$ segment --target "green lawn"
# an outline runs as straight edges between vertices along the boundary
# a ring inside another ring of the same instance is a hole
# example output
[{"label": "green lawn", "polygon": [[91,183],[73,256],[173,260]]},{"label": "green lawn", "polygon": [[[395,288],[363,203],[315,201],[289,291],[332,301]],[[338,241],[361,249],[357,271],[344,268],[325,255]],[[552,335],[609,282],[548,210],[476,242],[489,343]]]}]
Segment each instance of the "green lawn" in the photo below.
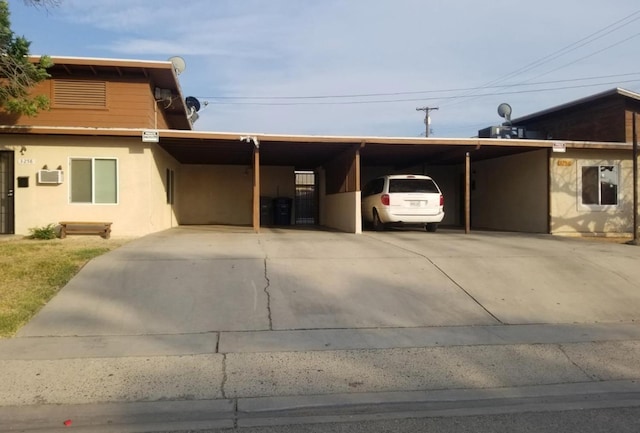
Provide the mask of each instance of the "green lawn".
[{"label": "green lawn", "polygon": [[0,338],[13,336],[21,326],[25,324],[91,259],[118,247],[128,241],[120,239],[103,239],[99,237],[77,236],[64,239],[43,240],[21,239],[0,241]]}]

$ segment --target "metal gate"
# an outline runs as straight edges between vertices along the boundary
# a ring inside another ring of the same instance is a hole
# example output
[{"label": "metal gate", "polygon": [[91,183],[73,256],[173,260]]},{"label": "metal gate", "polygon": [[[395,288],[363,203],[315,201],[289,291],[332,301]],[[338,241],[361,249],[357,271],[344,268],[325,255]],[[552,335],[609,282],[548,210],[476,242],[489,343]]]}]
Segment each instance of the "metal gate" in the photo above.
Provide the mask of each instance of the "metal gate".
[{"label": "metal gate", "polygon": [[11,151],[0,151],[0,234],[14,234],[14,153]]},{"label": "metal gate", "polygon": [[295,224],[300,225],[314,225],[317,221],[317,199],[316,192],[315,173],[310,171],[296,171],[295,174],[296,191],[295,200]]}]

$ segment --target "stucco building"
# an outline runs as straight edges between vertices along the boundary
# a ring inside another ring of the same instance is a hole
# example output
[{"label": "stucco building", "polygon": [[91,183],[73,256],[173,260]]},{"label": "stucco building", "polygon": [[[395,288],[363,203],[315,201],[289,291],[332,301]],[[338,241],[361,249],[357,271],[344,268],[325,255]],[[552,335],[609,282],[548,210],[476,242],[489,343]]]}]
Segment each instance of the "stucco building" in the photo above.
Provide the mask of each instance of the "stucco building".
[{"label": "stucco building", "polygon": [[[639,95],[617,89],[614,96],[616,116],[612,116],[610,104],[594,111],[600,96],[581,106],[586,119],[606,116],[592,139],[588,132],[567,136],[572,118],[553,124],[572,109],[568,106],[514,120],[513,124],[549,133],[536,139],[365,137],[305,136],[193,131],[194,110],[181,90],[173,62],[54,57],[50,78],[33,90],[51,98],[51,109],[32,118],[0,114],[0,233],[29,234],[29,229],[63,221],[110,221],[114,235],[139,236],[179,225],[202,224],[248,225],[259,231],[264,224],[316,224],[351,233],[361,233],[360,188],[369,178],[388,173],[426,173],[436,178],[445,195],[445,224],[450,226],[543,233],[574,234],[630,234],[633,229],[632,147],[629,126]],[[282,203],[285,211],[273,217]]]}]

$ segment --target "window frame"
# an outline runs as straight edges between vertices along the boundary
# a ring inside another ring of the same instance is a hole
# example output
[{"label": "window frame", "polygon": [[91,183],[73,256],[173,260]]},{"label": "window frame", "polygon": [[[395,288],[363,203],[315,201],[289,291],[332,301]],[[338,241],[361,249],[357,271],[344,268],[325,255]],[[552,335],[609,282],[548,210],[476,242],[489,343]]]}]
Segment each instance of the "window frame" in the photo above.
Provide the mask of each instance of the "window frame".
[{"label": "window frame", "polygon": [[[120,166],[118,157],[104,156],[71,156],[68,161],[68,171],[69,175],[68,190],[68,200],[70,205],[90,205],[109,206],[118,205],[120,202],[120,194],[119,190],[120,184],[119,179],[120,177],[119,172]],[[107,160],[115,162],[115,202],[96,202],[96,178],[95,174],[96,160]],[[81,202],[73,201],[72,194],[73,177],[72,166],[72,162],[77,160],[87,161],[91,161],[91,201]]]},{"label": "window frame", "polygon": [[[576,165],[577,171],[576,175],[577,179],[577,186],[576,197],[578,210],[585,211],[593,211],[598,212],[618,209],[621,205],[622,199],[623,197],[621,191],[621,165],[620,161],[581,161]],[[602,204],[602,196],[601,192],[602,184],[601,176],[598,176],[598,198],[599,204],[587,204],[583,203],[583,169],[587,167],[597,167],[599,174],[601,171],[601,167],[606,167],[611,166],[615,167],[616,173],[616,185],[617,189],[616,194],[616,204]]]}]

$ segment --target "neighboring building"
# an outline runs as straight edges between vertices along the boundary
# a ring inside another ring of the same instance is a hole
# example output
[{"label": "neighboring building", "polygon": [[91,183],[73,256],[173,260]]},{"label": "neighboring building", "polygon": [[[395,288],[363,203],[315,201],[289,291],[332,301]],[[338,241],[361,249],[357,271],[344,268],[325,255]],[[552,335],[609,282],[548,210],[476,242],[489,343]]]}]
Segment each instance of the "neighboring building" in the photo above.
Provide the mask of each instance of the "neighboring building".
[{"label": "neighboring building", "polygon": [[[316,224],[352,233],[361,233],[360,186],[375,176],[391,173],[425,173],[436,178],[445,195],[446,225],[463,226],[470,220],[471,227],[540,233],[585,234],[631,233],[631,145],[627,135],[617,142],[528,140],[302,136],[243,133],[202,132],[192,130],[193,111],[180,88],[174,63],[105,59],[53,57],[52,77],[33,90],[50,97],[53,107],[34,118],[14,117],[0,111],[0,233],[28,234],[30,228],[65,221],[113,221],[113,235],[138,236],[180,225],[226,224],[251,226],[258,232],[261,225]],[[554,119],[546,113],[537,120],[532,115],[521,120],[542,129],[544,119]],[[636,109],[624,104],[623,117]],[[613,135],[615,128],[601,128]],[[467,214],[465,202],[472,204]]]},{"label": "neighboring building", "polygon": [[512,120],[513,127],[523,127],[528,134],[544,139],[555,140],[614,142],[629,143],[633,142],[632,119],[633,114],[640,112],[640,94],[619,88],[615,88],[607,91]]},{"label": "neighboring building", "polygon": [[[577,232],[584,233],[606,233],[633,232],[633,168],[631,150],[605,150],[570,149],[564,154],[552,154],[550,161],[550,232],[556,234]],[[513,127],[522,127],[526,131],[549,140],[593,141],[629,144],[633,142],[633,118],[640,110],[640,94],[618,88],[613,89],[513,120]]]}]

